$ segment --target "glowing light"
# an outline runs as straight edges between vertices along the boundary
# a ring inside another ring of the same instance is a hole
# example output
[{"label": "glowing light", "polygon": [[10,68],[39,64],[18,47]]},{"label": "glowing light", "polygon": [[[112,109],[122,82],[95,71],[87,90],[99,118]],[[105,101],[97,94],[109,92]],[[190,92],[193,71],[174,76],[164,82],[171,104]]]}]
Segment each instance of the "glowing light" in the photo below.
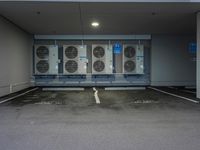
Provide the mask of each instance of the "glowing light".
[{"label": "glowing light", "polygon": [[99,25],[99,23],[97,22],[93,22],[90,24],[94,27],[98,27]]}]

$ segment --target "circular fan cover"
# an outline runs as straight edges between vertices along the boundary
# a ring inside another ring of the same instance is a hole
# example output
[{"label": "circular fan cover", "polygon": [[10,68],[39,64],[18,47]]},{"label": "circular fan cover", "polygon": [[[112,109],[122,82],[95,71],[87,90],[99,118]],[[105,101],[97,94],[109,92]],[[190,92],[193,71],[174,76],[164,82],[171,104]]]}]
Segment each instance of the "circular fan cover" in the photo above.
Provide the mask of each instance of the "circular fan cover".
[{"label": "circular fan cover", "polygon": [[49,55],[49,51],[47,47],[45,46],[41,46],[37,48],[36,53],[38,58],[43,59],[47,58]]},{"label": "circular fan cover", "polygon": [[99,60],[95,62],[94,61],[93,67],[96,72],[100,72],[104,70],[105,66],[104,62],[103,61],[99,61]]},{"label": "circular fan cover", "polygon": [[134,61],[128,60],[130,61],[126,61],[124,65],[124,67],[125,71],[130,72],[134,71],[136,66]]},{"label": "circular fan cover", "polygon": [[40,60],[36,65],[36,67],[38,71],[38,72],[42,73],[46,73],[49,69],[49,63],[45,60]]},{"label": "circular fan cover", "polygon": [[105,55],[105,51],[103,47],[99,46],[95,47],[93,51],[93,55],[97,58],[101,58]]},{"label": "circular fan cover", "polygon": [[65,65],[65,70],[70,73],[74,73],[76,70],[77,72],[78,66],[77,62],[73,60],[70,60],[66,62]]},{"label": "circular fan cover", "polygon": [[129,46],[125,48],[124,53],[125,57],[130,58],[134,57],[136,52],[135,53],[135,48],[130,46]]},{"label": "circular fan cover", "polygon": [[70,46],[65,49],[65,54],[67,58],[72,59],[76,58],[78,56],[78,52],[77,48],[73,46]]}]

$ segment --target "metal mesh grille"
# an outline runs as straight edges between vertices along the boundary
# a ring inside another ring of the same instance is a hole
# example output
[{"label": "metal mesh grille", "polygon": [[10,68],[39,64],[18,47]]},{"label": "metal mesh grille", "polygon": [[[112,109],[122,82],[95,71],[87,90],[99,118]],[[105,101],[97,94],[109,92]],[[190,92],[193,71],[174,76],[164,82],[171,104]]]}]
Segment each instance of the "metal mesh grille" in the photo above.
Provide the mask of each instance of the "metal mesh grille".
[{"label": "metal mesh grille", "polygon": [[125,48],[124,52],[124,56],[128,58],[130,58],[134,57],[136,52],[134,47],[129,46]]},{"label": "metal mesh grille", "polygon": [[49,54],[49,49],[45,46],[41,46],[37,48],[36,53],[38,58],[43,59],[48,58]]},{"label": "metal mesh grille", "polygon": [[70,46],[66,48],[65,51],[65,56],[70,59],[73,59],[77,57],[78,56],[78,52],[77,48],[73,46]]},{"label": "metal mesh grille", "polygon": [[134,71],[136,66],[134,61],[128,60],[130,61],[126,61],[124,65],[124,68],[126,72],[130,72]]},{"label": "metal mesh grille", "polygon": [[73,60],[70,60],[66,62],[65,65],[65,70],[70,73],[73,73],[77,71],[78,69],[78,63],[77,62]]},{"label": "metal mesh grille", "polygon": [[99,46],[95,47],[93,51],[93,55],[97,58],[101,58],[105,55],[105,51],[103,47]]},{"label": "metal mesh grille", "polygon": [[102,72],[104,70],[105,66],[104,62],[99,60],[95,62],[94,61],[93,67],[96,72]]},{"label": "metal mesh grille", "polygon": [[49,65],[48,61],[44,60],[40,60],[36,65],[37,71],[41,73],[46,73],[49,69]]}]

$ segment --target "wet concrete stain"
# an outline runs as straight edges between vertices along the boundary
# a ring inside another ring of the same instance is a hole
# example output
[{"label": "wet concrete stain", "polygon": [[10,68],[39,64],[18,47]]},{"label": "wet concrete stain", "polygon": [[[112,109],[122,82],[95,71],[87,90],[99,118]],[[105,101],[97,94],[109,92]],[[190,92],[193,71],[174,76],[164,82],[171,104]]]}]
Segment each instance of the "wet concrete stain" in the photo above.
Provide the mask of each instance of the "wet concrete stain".
[{"label": "wet concrete stain", "polygon": [[97,88],[99,97],[101,102],[100,104],[96,104],[94,96],[94,92],[91,88],[87,88],[83,91],[43,91],[40,89],[36,91],[15,99],[2,105],[6,106],[21,107],[28,105],[55,105],[62,106],[69,109],[74,112],[81,111],[85,109],[93,109],[97,108],[108,109],[115,111],[119,111],[127,109],[152,109],[157,108],[162,109],[173,108],[171,109],[178,108],[180,104],[184,107],[186,102],[183,100],[176,100],[172,97],[149,89],[144,90],[122,91],[106,91],[102,88]]}]

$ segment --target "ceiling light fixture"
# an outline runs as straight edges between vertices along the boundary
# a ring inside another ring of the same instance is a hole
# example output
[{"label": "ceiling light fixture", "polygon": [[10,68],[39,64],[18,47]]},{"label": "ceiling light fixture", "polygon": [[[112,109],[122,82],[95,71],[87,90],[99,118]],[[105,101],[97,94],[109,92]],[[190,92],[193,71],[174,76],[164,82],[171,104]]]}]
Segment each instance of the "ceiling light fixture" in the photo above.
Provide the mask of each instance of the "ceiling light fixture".
[{"label": "ceiling light fixture", "polygon": [[90,24],[94,27],[98,27],[99,25],[99,23],[97,22],[93,22]]}]

